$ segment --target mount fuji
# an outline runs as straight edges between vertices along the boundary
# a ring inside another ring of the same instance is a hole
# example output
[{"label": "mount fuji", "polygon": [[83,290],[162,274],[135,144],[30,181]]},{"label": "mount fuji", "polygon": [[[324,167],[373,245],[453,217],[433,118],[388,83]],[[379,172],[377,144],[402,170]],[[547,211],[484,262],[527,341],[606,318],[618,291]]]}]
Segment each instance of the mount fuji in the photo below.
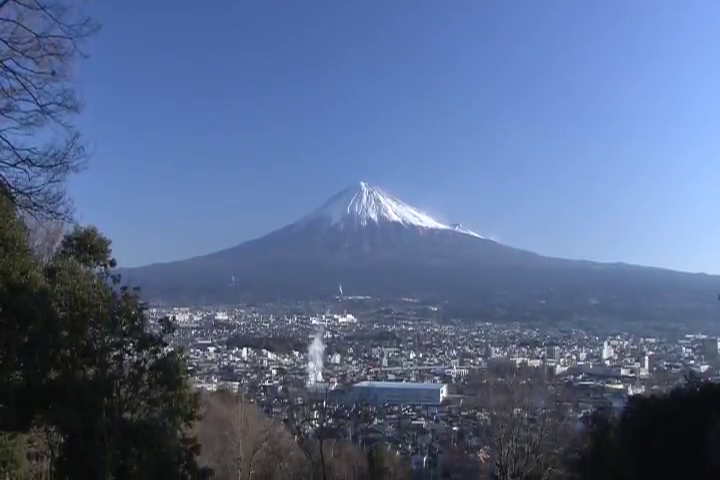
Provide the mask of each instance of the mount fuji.
[{"label": "mount fuji", "polygon": [[371,224],[398,224],[411,228],[430,229],[450,231],[456,231],[480,238],[481,236],[469,230],[462,229],[459,224],[452,225],[445,225],[435,220],[426,214],[378,188],[361,181],[358,186],[346,189],[330,198],[325,204],[305,218],[304,221],[322,220],[340,228],[348,227],[366,227]]},{"label": "mount fuji", "polygon": [[342,284],[346,294],[385,297],[414,297],[480,307],[483,312],[510,316],[542,307],[543,312],[600,311],[607,315],[650,310],[675,310],[704,305],[700,310],[705,314],[720,290],[719,277],[620,264],[609,264],[547,257],[501,244],[459,224],[446,224],[374,186],[361,182],[336,194],[318,208],[295,222],[258,238],[218,252],[185,260],[130,269],[121,272],[125,281],[140,287],[148,299],[189,303],[203,299],[216,302],[237,301],[240,295],[258,300],[327,298],[337,294],[337,284]]}]

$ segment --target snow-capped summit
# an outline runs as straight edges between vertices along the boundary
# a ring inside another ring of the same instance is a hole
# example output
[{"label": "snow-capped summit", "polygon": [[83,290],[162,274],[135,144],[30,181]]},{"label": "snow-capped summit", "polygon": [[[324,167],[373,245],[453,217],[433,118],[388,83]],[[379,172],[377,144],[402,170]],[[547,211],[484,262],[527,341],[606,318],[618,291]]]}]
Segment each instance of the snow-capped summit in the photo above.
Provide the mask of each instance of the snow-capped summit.
[{"label": "snow-capped summit", "polygon": [[[229,248],[194,258],[121,271],[127,284],[140,287],[148,298],[179,304],[210,300],[220,304],[236,303],[239,297],[261,302],[281,299],[325,301],[336,295],[338,283],[342,285],[343,297],[370,296],[380,299],[414,298],[435,304],[452,305],[450,309],[478,319],[492,314],[503,320],[516,315],[524,306],[543,305],[545,313],[573,311],[586,318],[622,315],[627,305],[653,291],[652,300],[644,306],[649,318],[654,318],[658,305],[695,305],[690,309],[673,310],[677,319],[705,316],[720,289],[720,276],[699,276],[619,264],[604,264],[547,257],[505,245],[482,237],[459,224],[445,224],[375,187],[363,182],[339,193],[314,212],[264,235]],[[582,305],[589,305],[586,310],[577,310]]]},{"label": "snow-capped summit", "polygon": [[320,218],[329,219],[332,225],[353,225],[366,226],[372,223],[376,224],[388,222],[428,229],[451,230],[476,237],[483,238],[478,234],[459,225],[447,225],[439,222],[420,210],[405,203],[399,199],[377,187],[371,185],[365,182],[360,182],[355,186],[348,188],[331,197],[325,204],[308,216],[307,220]]}]

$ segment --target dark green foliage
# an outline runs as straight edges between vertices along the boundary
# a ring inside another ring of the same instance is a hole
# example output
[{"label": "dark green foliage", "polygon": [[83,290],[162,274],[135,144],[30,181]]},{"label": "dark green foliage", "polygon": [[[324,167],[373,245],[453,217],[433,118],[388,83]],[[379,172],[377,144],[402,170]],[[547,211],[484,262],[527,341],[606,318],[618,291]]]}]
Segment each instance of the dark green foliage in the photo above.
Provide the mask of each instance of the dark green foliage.
[{"label": "dark green foliage", "polygon": [[34,396],[31,392],[42,382],[49,367],[47,337],[42,333],[51,321],[49,296],[45,286],[41,270],[35,261],[26,241],[25,230],[16,216],[14,208],[7,199],[0,197],[0,430],[28,429],[32,416],[27,407],[32,403]]},{"label": "dark green foliage", "polygon": [[66,440],[62,448],[58,469],[60,474],[74,478],[84,477],[157,478],[178,478],[186,467],[192,468],[185,459],[192,458],[193,443],[180,434],[198,418],[199,408],[196,396],[191,390],[187,380],[187,370],[182,353],[170,349],[166,339],[172,332],[171,322],[163,322],[158,333],[151,333],[145,311],[135,292],[126,288],[118,289],[110,273],[115,261],[109,257],[110,243],[93,229],[73,231],[62,243],[50,283],[59,296],[69,328],[63,334],[71,346],[65,349],[61,364],[64,368],[51,383],[68,411],[55,410],[52,420]]},{"label": "dark green foliage", "polygon": [[73,259],[81,265],[90,268],[98,268],[106,271],[116,266],[115,260],[111,258],[111,244],[110,240],[102,236],[95,227],[90,227],[84,228],[76,227],[73,231],[64,236],[57,254],[60,257],[65,257]]},{"label": "dark green foliage", "polygon": [[632,397],[620,417],[615,418],[603,413],[598,413],[588,422],[584,444],[575,469],[580,478],[595,479],[629,479],[648,478],[659,479],[670,478],[715,479],[720,477],[720,385],[694,381],[676,388],[667,394],[647,397]]},{"label": "dark green foliage", "polygon": [[[112,272],[115,262],[110,256],[110,241],[93,228],[77,228],[64,238],[55,256],[45,265],[38,264],[28,247],[23,226],[6,200],[0,214],[0,432],[27,432],[33,420],[52,427],[62,439],[54,462],[54,478],[200,478],[208,473],[197,468],[198,443],[185,433],[199,417],[198,397],[190,388],[183,352],[171,349],[166,339],[174,332],[167,319],[156,326],[151,326],[136,291],[120,287]],[[0,458],[0,463],[13,466],[16,458],[23,458],[24,443],[5,443],[0,445],[0,452],[9,452]]]},{"label": "dark green foliage", "polygon": [[26,435],[11,433],[4,433],[0,435],[0,478],[7,478],[20,479],[25,478],[29,475],[30,467],[27,456],[28,446],[28,441]]}]

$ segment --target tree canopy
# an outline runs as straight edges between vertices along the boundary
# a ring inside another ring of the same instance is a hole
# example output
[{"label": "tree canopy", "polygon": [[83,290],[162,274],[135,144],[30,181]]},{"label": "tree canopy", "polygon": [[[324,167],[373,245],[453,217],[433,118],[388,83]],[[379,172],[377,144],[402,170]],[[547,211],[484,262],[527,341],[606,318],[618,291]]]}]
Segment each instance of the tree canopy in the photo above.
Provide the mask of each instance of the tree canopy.
[{"label": "tree canopy", "polygon": [[720,384],[706,382],[690,381],[666,394],[632,397],[620,416],[616,418],[602,411],[595,412],[589,419],[575,468],[579,478],[594,479],[678,478],[713,479],[720,478],[720,460],[717,455],[720,444]]},{"label": "tree canopy", "polygon": [[[26,238],[26,230],[11,204],[6,199],[0,213],[0,347],[0,429],[10,434],[28,433],[31,426],[39,424],[54,431],[62,439],[51,464],[55,478],[196,478],[202,474],[195,461],[200,446],[187,432],[199,416],[198,400],[189,383],[183,352],[170,347],[168,339],[174,330],[167,318],[153,328],[136,291],[120,286],[112,272],[115,262],[110,255],[110,241],[93,228],[77,228],[66,235],[50,261],[42,264],[35,258]],[[0,469],[4,465],[16,465],[0,459]]]}]

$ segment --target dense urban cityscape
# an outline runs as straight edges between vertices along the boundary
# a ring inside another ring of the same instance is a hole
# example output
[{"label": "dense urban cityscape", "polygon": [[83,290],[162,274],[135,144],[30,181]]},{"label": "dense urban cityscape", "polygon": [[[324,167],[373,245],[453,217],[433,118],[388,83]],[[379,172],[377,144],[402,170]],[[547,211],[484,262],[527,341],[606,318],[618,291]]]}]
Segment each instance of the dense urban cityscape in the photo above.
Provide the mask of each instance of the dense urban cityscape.
[{"label": "dense urban cityscape", "polygon": [[717,337],[697,332],[679,332],[672,336],[645,334],[615,333],[598,325],[590,331],[561,325],[548,328],[524,324],[496,324],[443,317],[443,306],[425,305],[409,298],[391,302],[365,298],[338,298],[333,302],[244,306],[154,308],[149,311],[154,317],[170,316],[178,327],[174,343],[183,347],[189,356],[193,381],[197,388],[209,391],[227,390],[240,393],[271,417],[287,422],[300,397],[309,405],[319,398],[336,406],[341,417],[333,417],[334,423],[351,420],[350,406],[364,405],[373,410],[368,429],[344,430],[341,436],[359,443],[376,441],[381,438],[410,460],[414,471],[440,472],[460,447],[465,455],[493,451],[482,420],[488,416],[488,380],[508,369],[523,381],[538,380],[535,395],[545,396],[552,389],[558,397],[566,420],[580,429],[583,418],[601,407],[620,413],[632,395],[663,392],[686,381],[689,375],[709,380],[720,379]]}]

